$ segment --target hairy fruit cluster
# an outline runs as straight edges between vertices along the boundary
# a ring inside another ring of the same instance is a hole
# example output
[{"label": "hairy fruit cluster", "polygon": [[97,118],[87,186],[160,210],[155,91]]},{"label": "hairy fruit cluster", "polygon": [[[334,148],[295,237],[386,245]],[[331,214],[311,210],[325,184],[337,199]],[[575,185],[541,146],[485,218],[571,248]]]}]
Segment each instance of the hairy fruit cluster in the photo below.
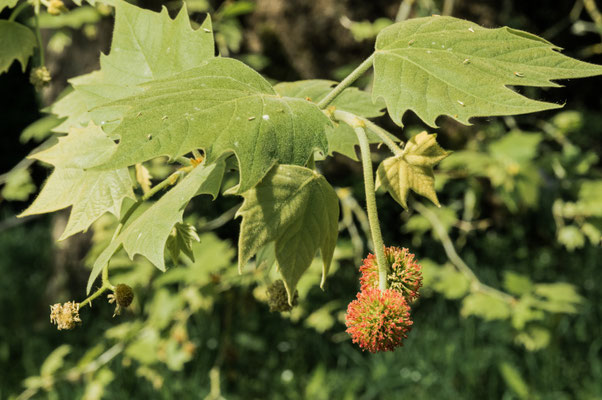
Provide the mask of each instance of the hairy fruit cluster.
[{"label": "hairy fruit cluster", "polygon": [[385,247],[384,252],[388,264],[387,277],[388,289],[382,291],[379,287],[379,273],[377,261],[375,255],[369,254],[360,268],[361,275],[360,279],[361,289],[356,299],[348,305],[346,320],[347,331],[351,336],[353,342],[358,344],[363,350],[367,350],[373,353],[380,351],[391,351],[402,345],[413,323],[410,318],[410,303],[417,299],[419,290],[422,285],[421,267],[415,260],[415,256],[405,248]]},{"label": "hairy fruit cluster", "polygon": [[369,288],[358,293],[357,298],[348,305],[346,318],[347,332],[351,335],[353,342],[358,344],[361,348],[374,353],[380,351],[391,351],[402,345],[413,323],[410,318],[410,308],[402,294],[392,289],[382,291],[377,288]]},{"label": "hairy fruit cluster", "polygon": [[[407,248],[389,247],[385,247],[384,251],[389,267],[389,271],[387,277],[389,288],[397,291],[401,293],[406,297],[407,301],[411,303],[417,299],[419,295],[419,290],[422,285],[422,278],[421,267],[415,260],[415,256]],[[361,286],[361,290],[365,290],[369,288],[378,288],[379,284],[377,259],[374,254],[369,254],[360,268],[361,275],[360,280]]]}]

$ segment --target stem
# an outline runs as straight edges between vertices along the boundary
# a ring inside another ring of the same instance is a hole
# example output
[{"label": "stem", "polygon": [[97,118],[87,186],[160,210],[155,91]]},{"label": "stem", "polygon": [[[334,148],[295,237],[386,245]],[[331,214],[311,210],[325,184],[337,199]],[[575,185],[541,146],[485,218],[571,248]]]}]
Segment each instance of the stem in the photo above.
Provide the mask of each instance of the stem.
[{"label": "stem", "polygon": [[507,302],[513,302],[514,298],[508,294],[487,285],[483,284],[472,270],[457,253],[453,244],[448,234],[435,213],[420,203],[415,202],[413,206],[418,212],[428,220],[433,228],[444,248],[444,250],[448,258],[457,269],[461,273],[471,281],[473,290],[484,292],[486,292]]},{"label": "stem", "polygon": [[374,182],[370,148],[369,147],[368,139],[361,121],[357,121],[353,126],[359,141],[362,161],[364,180],[366,199],[366,205],[372,238],[378,266],[379,274],[379,287],[381,291],[387,290],[387,278],[389,267],[387,260],[384,253],[384,244],[379,222],[376,204]]},{"label": "stem", "polygon": [[325,109],[342,91],[348,87],[355,81],[372,66],[374,56],[374,52],[372,55],[365,60],[353,71],[342,81],[336,86],[317,104],[320,109]]},{"label": "stem", "polygon": [[359,123],[368,128],[379,137],[386,146],[397,156],[401,155],[403,151],[395,142],[391,137],[392,135],[388,132],[382,128],[367,119],[345,111],[339,110],[335,110],[333,114],[334,119],[339,121],[343,121],[351,126],[355,123]]},{"label": "stem", "polygon": [[39,25],[39,15],[37,12],[34,17],[35,21],[35,28],[36,38],[38,43],[39,51],[40,62],[40,66],[45,66],[45,54],[40,30]]},{"label": "stem", "polygon": [[114,290],[114,286],[109,282],[108,273],[108,262],[104,267],[102,273],[102,286],[98,290],[78,304],[80,308],[91,302],[102,294],[108,289]]},{"label": "stem", "polygon": [[18,5],[12,12],[8,20],[9,22],[15,21],[18,16],[28,5],[30,4],[26,1]]}]

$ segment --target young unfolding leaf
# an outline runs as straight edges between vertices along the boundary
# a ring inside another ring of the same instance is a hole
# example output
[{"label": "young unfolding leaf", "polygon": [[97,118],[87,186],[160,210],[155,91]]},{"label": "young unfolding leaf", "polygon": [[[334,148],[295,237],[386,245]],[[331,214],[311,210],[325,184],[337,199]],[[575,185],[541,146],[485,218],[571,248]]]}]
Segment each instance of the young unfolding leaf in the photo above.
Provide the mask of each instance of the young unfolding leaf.
[{"label": "young unfolding leaf", "polygon": [[204,149],[207,157],[207,162],[211,162],[226,152],[234,152],[239,162],[240,178],[239,192],[243,192],[254,186],[268,171],[276,163],[304,165],[315,150],[327,152],[327,143],[324,131],[331,122],[316,105],[305,100],[278,96],[268,82],[256,72],[239,61],[223,58],[214,58],[201,67],[192,69],[168,79],[150,82],[139,95],[113,103],[107,107],[129,107],[121,123],[113,132],[121,138],[119,145],[113,156],[102,168],[119,168],[164,155],[174,158],[198,148]]},{"label": "young unfolding leaf", "polygon": [[36,39],[34,34],[31,29],[14,21],[0,20],[0,38],[2,38],[2,44],[0,47],[0,74],[6,72],[15,59],[19,61],[23,72],[25,71],[29,57],[33,54],[34,49],[36,46]]},{"label": "young unfolding leaf", "polygon": [[290,302],[298,281],[310,265],[318,249],[320,249],[323,262],[323,284],[331,262],[338,234],[338,225],[339,207],[337,195],[324,177],[307,168],[290,165],[278,165],[272,169],[258,185],[243,194],[245,200],[237,215],[243,217],[239,241],[239,270],[264,246],[270,242],[275,242],[275,255],[279,270],[285,283]]},{"label": "young unfolding leaf", "polygon": [[[191,28],[185,2],[175,19],[171,19],[165,7],[161,13],[145,10],[122,1],[115,1],[115,23],[110,54],[101,56],[100,62],[101,70],[69,80],[75,89],[52,106],[52,111],[57,114],[70,117],[54,131],[63,132],[69,127],[91,120],[87,110],[139,92],[136,85],[153,80],[165,78],[202,64],[206,60],[214,57],[214,44],[211,21],[208,16],[197,30]],[[98,123],[105,122],[104,129],[109,128],[110,118],[120,117],[114,113],[104,116],[97,112]]]},{"label": "young unfolding leaf", "polygon": [[192,244],[194,241],[199,242],[200,240],[195,227],[192,225],[184,223],[176,223],[171,232],[167,240],[167,248],[174,262],[178,261],[181,252],[185,254],[190,260],[194,262],[194,254],[192,248]]},{"label": "young unfolding leaf", "polygon": [[[371,118],[380,116],[385,105],[380,102],[374,103],[369,93],[353,87],[344,90],[331,104],[338,109],[349,112],[362,117]],[[317,103],[331,91],[336,82],[325,80],[304,80],[300,81],[279,83],[273,87],[280,95],[299,98],[309,99]],[[357,136],[351,127],[343,122],[334,127],[328,127],[326,133],[328,141],[328,154],[331,155],[336,152],[358,161],[355,147],[359,145]],[[381,139],[371,131],[367,131],[368,138],[370,143],[382,143]],[[391,135],[391,139],[395,141],[400,140]]]},{"label": "young unfolding leaf", "polygon": [[469,124],[469,118],[479,116],[512,115],[557,108],[562,105],[532,100],[521,95],[509,88],[510,85],[521,86],[559,87],[552,80],[592,76],[602,74],[602,66],[582,62],[560,54],[557,47],[543,39],[529,33],[505,27],[496,29],[485,29],[471,22],[450,17],[429,17],[413,19],[392,25],[381,31],[377,38],[374,65],[375,78],[373,92],[374,98],[384,97],[391,118],[401,126],[401,118],[406,111],[412,110],[428,125],[436,127],[436,118],[441,115],[448,115],[465,124]]},{"label": "young unfolding leaf", "polygon": [[78,232],[86,230],[94,221],[107,212],[119,217],[122,202],[126,197],[135,198],[132,188],[132,181],[126,168],[107,171],[97,171],[88,169],[106,161],[116,147],[115,143],[97,126],[91,124],[85,128],[72,128],[67,136],[60,138],[57,144],[46,150],[34,154],[32,158],[54,165],[55,169],[46,182],[39,195],[31,205],[20,216],[52,212],[71,206],[71,211],[67,225],[60,239],[64,239]]},{"label": "young unfolding leaf", "polygon": [[202,192],[216,196],[219,190],[219,184],[224,174],[225,162],[221,161],[205,166],[199,166],[195,168],[177,185],[141,214],[119,234],[99,256],[95,262],[87,286],[88,294],[95,279],[116,251],[122,246],[132,259],[137,254],[141,254],[154,264],[161,271],[165,270],[164,252],[166,242],[175,224],[182,221],[184,210],[191,198]]},{"label": "young unfolding leaf", "polygon": [[387,158],[382,162],[377,171],[376,188],[382,186],[400,204],[407,209],[407,199],[410,189],[432,201],[435,205],[440,206],[434,187],[434,180],[433,167],[450,154],[439,146],[436,141],[436,134],[429,134],[424,130],[410,139],[406,145],[401,155]]}]

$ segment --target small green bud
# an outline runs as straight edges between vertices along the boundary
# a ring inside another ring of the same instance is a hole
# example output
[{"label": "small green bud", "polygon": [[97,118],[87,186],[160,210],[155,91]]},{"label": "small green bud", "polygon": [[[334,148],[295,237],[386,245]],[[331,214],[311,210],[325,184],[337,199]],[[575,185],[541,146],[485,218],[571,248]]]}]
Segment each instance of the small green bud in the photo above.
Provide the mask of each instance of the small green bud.
[{"label": "small green bud", "polygon": [[132,303],[134,296],[133,291],[131,287],[125,284],[119,284],[115,287],[115,291],[114,291],[116,302],[119,307],[126,308]]},{"label": "small green bud", "polygon": [[268,304],[270,308],[270,312],[280,312],[289,311],[298,304],[298,293],[299,292],[295,291],[292,302],[292,307],[288,301],[288,297],[285,286],[283,281],[279,279],[275,281],[268,287],[267,292],[268,300]]}]

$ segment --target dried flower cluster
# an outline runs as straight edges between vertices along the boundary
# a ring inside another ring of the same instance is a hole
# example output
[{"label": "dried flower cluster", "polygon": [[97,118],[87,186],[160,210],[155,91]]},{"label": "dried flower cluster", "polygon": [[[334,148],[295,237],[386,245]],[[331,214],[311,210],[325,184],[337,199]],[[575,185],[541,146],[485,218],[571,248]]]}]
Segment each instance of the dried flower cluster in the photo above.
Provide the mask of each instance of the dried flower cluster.
[{"label": "dried flower cluster", "polygon": [[37,91],[39,91],[49,84],[52,78],[48,70],[45,66],[41,66],[32,69],[30,73],[30,83],[34,86]]},{"label": "dried flower cluster", "polygon": [[58,303],[50,306],[51,311],[50,318],[50,322],[57,325],[57,330],[69,330],[74,328],[78,324],[82,322],[79,315],[79,303],[73,302],[67,302],[62,304]]},{"label": "dried flower cluster", "polygon": [[383,292],[379,289],[377,260],[373,254],[369,254],[360,268],[361,275],[360,279],[361,289],[356,299],[348,305],[346,318],[347,332],[351,335],[353,342],[358,344],[363,350],[367,350],[373,353],[380,351],[391,351],[402,345],[413,323],[410,318],[410,303],[418,299],[418,292],[422,284],[421,266],[415,262],[414,255],[407,250],[394,247],[385,248],[385,255],[389,264],[389,272],[387,276],[389,288]]}]

